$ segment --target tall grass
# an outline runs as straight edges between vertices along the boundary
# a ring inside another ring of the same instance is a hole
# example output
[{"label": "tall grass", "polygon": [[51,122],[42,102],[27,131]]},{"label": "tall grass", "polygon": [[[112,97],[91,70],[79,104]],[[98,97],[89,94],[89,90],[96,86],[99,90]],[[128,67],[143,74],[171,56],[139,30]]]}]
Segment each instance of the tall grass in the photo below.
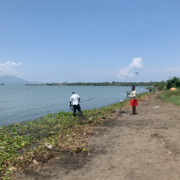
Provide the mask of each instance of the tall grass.
[{"label": "tall grass", "polygon": [[168,90],[170,91],[165,91],[160,94],[160,98],[165,102],[171,102],[175,105],[180,105],[180,89],[179,89],[172,91]]}]

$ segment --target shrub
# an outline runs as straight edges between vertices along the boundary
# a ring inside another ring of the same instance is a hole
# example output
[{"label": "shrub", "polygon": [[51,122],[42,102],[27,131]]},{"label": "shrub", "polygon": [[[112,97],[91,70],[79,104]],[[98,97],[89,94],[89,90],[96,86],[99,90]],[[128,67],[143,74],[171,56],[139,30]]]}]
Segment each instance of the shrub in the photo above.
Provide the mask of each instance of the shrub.
[{"label": "shrub", "polygon": [[173,86],[172,82],[169,81],[167,84],[167,90],[171,89]]},{"label": "shrub", "polygon": [[172,79],[170,76],[170,79],[165,82],[163,81],[155,84],[156,89],[158,86],[159,88],[159,90],[164,90],[165,89],[165,85],[167,90],[168,90],[172,88],[172,87],[179,88],[180,88],[180,78],[179,77],[175,77],[175,75]]}]

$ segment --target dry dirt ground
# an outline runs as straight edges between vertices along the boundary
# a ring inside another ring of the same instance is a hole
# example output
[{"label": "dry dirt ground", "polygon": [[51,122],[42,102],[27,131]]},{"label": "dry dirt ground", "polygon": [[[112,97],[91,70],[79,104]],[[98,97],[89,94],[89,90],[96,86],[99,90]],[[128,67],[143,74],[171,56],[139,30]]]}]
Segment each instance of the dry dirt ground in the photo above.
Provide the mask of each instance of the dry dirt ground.
[{"label": "dry dirt ground", "polygon": [[50,162],[43,167],[35,168],[18,173],[14,176],[13,180],[176,180],[180,180],[180,108],[170,103],[162,103],[153,96],[148,100],[144,101],[137,107],[138,114],[134,116],[129,115],[130,113],[130,109],[128,110],[122,115],[114,119],[109,120],[94,128],[99,132],[89,138],[87,147],[90,149],[89,155],[81,154],[75,157],[71,155],[66,155],[60,158]]}]

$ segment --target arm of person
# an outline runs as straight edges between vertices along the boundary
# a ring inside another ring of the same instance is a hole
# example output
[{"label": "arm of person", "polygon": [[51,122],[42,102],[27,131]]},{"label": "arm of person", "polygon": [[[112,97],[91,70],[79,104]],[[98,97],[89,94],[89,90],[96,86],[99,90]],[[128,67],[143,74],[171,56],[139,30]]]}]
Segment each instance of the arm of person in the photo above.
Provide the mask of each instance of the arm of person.
[{"label": "arm of person", "polygon": [[135,91],[131,92],[131,93],[128,97],[132,98],[136,97],[136,92]]},{"label": "arm of person", "polygon": [[70,105],[71,107],[72,98],[70,98]]},{"label": "arm of person", "polygon": [[132,91],[130,95],[127,96],[131,98],[132,94]]},{"label": "arm of person", "polygon": [[80,102],[80,96],[78,94],[78,102]]}]

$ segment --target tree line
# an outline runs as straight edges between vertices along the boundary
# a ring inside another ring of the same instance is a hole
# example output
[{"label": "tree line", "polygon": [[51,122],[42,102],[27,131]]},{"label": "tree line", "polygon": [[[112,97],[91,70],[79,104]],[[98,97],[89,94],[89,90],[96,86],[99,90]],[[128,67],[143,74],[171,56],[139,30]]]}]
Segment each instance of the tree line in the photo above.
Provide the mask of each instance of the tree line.
[{"label": "tree line", "polygon": [[88,82],[81,82],[71,83],[67,83],[66,86],[133,86],[131,85],[140,86],[153,86],[158,82],[151,82],[153,81],[147,82],[117,82],[113,81],[111,82],[90,82],[92,83]]}]

